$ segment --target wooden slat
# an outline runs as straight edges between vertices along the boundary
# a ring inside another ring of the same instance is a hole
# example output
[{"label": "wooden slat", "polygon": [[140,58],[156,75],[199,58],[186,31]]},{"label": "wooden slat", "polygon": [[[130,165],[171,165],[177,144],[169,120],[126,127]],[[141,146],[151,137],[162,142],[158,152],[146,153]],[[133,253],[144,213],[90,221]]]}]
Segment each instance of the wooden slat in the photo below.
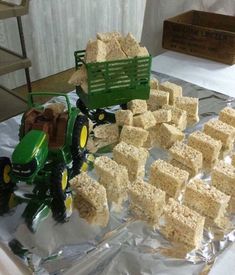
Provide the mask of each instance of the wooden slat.
[{"label": "wooden slat", "polygon": [[235,63],[235,16],[228,16],[198,11],[191,11],[164,21],[163,44],[164,48],[184,53],[217,61],[231,65]]}]

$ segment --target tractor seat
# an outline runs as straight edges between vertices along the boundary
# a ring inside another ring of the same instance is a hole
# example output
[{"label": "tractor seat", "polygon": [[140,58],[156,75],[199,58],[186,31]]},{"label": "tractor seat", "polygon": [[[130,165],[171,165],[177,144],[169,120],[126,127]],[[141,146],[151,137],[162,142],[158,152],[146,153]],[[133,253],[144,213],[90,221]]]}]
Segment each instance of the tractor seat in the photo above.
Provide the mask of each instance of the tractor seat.
[{"label": "tractor seat", "polygon": [[60,114],[61,114],[65,111],[65,107],[64,104],[60,103],[53,103],[46,106],[46,108],[44,110],[43,115],[46,119],[51,120],[56,120]]},{"label": "tractor seat", "polygon": [[24,120],[24,130],[25,134],[31,130],[34,124],[37,117],[42,115],[42,111],[41,110],[33,109],[35,108],[31,109],[26,113],[24,117],[25,117]]},{"label": "tractor seat", "polygon": [[49,143],[49,148],[56,149],[57,149],[63,146],[65,142],[67,130],[68,116],[68,112],[63,112],[63,113],[59,115],[56,121],[56,126],[54,127],[55,131],[54,130],[53,136],[50,136]]},{"label": "tractor seat", "polygon": [[49,148],[56,149],[64,145],[66,134],[68,115],[67,111],[65,111],[65,106],[59,103],[55,103],[47,106],[43,111],[32,109],[25,115],[25,134],[32,129],[44,131],[47,135],[49,142]]}]

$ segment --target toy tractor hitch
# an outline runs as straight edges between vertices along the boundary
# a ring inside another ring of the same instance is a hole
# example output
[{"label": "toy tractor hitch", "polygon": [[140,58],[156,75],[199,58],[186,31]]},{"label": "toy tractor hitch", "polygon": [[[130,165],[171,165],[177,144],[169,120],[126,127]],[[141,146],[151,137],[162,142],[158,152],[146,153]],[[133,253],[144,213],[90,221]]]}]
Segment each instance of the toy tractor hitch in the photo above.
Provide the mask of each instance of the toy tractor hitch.
[{"label": "toy tractor hitch", "polygon": [[115,114],[111,112],[109,112],[107,108],[105,109],[100,108],[91,110],[88,109],[81,99],[78,99],[76,104],[77,106],[81,111],[81,112],[94,122],[94,123],[98,125],[100,124],[111,123],[115,123]]}]

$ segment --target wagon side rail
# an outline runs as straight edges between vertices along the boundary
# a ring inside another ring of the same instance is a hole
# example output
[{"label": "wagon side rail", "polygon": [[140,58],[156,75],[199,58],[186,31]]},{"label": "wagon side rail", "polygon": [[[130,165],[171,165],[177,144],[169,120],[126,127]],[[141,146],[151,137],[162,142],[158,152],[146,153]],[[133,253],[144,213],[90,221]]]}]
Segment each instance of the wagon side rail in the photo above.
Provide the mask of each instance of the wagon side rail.
[{"label": "wagon side rail", "polygon": [[137,57],[112,61],[99,62],[93,63],[88,63],[88,64],[84,62],[85,50],[75,51],[75,66],[77,70],[83,63],[86,67],[88,76],[88,93],[102,93],[112,91],[116,89],[127,89],[131,88],[136,89],[139,87],[148,87],[149,85],[151,64],[151,56],[141,57]]}]

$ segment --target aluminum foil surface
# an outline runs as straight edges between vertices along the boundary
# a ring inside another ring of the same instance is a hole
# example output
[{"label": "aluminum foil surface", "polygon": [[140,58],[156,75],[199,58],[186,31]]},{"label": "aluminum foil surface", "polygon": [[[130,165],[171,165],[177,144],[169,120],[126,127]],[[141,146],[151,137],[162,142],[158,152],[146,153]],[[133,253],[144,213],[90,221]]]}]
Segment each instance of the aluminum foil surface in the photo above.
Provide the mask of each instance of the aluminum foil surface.
[{"label": "aluminum foil surface", "polygon": [[[197,250],[185,254],[181,247],[174,247],[162,236],[158,230],[141,221],[135,220],[128,211],[128,202],[119,214],[111,210],[110,220],[108,226],[104,228],[89,224],[79,217],[79,213],[75,209],[68,223],[61,224],[56,223],[50,215],[40,224],[35,234],[28,230],[21,215],[25,207],[23,203],[8,213],[0,218],[0,242],[7,246],[12,239],[20,248],[14,251],[30,269],[35,274],[131,274],[181,274],[208,274],[217,259],[228,250],[235,251],[235,217],[229,217],[231,224],[230,228],[226,232],[211,229],[205,230],[202,246]],[[198,97],[200,101],[199,112],[201,121],[193,127],[186,129],[186,136],[192,132],[201,128],[206,121],[217,116],[219,111],[226,106],[235,107],[235,100],[224,95],[210,91],[187,82],[160,74],[155,75],[161,82],[168,80],[182,86],[184,96]],[[18,141],[18,129],[21,117],[17,116],[0,124],[0,156],[10,156]],[[150,152],[150,156],[146,165],[146,179],[148,179],[148,173],[151,163],[158,158],[168,159],[168,151],[158,148],[152,148]],[[77,97],[73,91],[70,95],[71,102],[75,105]],[[209,182],[211,177],[205,173],[197,176],[203,178]],[[95,177],[94,172],[90,171],[91,175]],[[230,161],[229,155],[225,160]]]}]

